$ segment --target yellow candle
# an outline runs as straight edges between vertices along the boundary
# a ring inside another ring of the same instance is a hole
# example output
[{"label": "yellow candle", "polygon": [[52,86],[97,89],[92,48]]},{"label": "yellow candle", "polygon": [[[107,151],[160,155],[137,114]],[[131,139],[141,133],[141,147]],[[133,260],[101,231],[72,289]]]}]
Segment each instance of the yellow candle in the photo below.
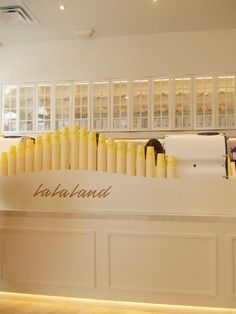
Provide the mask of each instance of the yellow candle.
[{"label": "yellow candle", "polygon": [[47,132],[44,134],[43,141],[43,171],[51,170],[51,136],[49,132]]},{"label": "yellow candle", "polygon": [[35,144],[34,149],[34,171],[41,171],[42,169],[43,151],[43,147],[42,136],[36,136]]},{"label": "yellow candle", "polygon": [[136,176],[145,176],[145,156],[144,147],[143,145],[139,145],[137,146],[136,161]]},{"label": "yellow candle", "polygon": [[56,129],[55,129],[52,135],[51,152],[51,164],[52,170],[56,170],[60,169],[60,134],[58,130]]},{"label": "yellow candle", "polygon": [[126,163],[126,174],[129,175],[134,176],[135,174],[135,162],[136,164],[135,155],[135,147],[133,142],[128,142],[127,145]]},{"label": "yellow candle", "polygon": [[160,179],[165,178],[166,178],[166,166],[165,157],[163,153],[158,153],[157,156],[157,160],[156,173],[156,177]]},{"label": "yellow candle", "polygon": [[167,161],[167,178],[170,179],[176,178],[176,160],[174,156],[168,156]]},{"label": "yellow candle", "polygon": [[67,127],[64,127],[62,131],[61,140],[60,160],[60,169],[66,170],[64,169],[69,169],[70,157],[70,153],[69,155],[70,149],[70,145],[68,129]]},{"label": "yellow candle", "polygon": [[74,125],[72,127],[71,134],[70,151],[70,165],[71,169],[79,169],[79,136],[78,127]]},{"label": "yellow candle", "polygon": [[147,147],[146,158],[146,177],[155,177],[155,157],[154,148],[153,146],[149,146]]},{"label": "yellow candle", "polygon": [[88,136],[88,170],[96,170],[97,166],[97,148],[96,137],[96,133],[94,132],[90,132]]},{"label": "yellow candle", "polygon": [[10,146],[8,157],[8,173],[9,177],[11,175],[15,175],[16,173],[16,146]]},{"label": "yellow candle", "polygon": [[16,173],[19,174],[25,173],[25,146],[23,142],[24,141],[22,141],[18,143],[17,148],[16,166]]},{"label": "yellow candle", "polygon": [[107,155],[106,140],[106,136],[104,134],[100,134],[99,137],[98,148],[97,165],[97,170],[100,171],[106,172],[107,164],[107,158],[106,153]]},{"label": "yellow candle", "polygon": [[115,140],[112,138],[108,138],[107,149],[107,172],[114,173],[115,173],[116,169],[116,147]]},{"label": "yellow candle", "polygon": [[87,129],[83,127],[80,128],[79,139],[79,169],[82,170],[87,170],[88,166],[88,140]]},{"label": "yellow candle", "polygon": [[1,152],[0,157],[0,176],[7,176],[8,174],[8,154],[5,152]]},{"label": "yellow candle", "polygon": [[116,164],[116,172],[120,174],[125,174],[126,170],[126,164],[125,166],[126,156],[126,152],[125,143],[122,141],[118,141],[117,143],[117,147]]},{"label": "yellow candle", "polygon": [[25,156],[25,172],[33,172],[34,170],[34,143],[32,139],[27,139],[26,145]]}]

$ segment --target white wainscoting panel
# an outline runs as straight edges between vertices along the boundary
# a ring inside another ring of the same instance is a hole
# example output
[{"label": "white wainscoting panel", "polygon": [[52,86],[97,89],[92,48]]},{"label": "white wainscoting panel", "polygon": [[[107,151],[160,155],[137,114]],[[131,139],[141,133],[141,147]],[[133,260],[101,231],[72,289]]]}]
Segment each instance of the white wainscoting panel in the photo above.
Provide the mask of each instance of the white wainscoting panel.
[{"label": "white wainscoting panel", "polygon": [[117,289],[158,293],[175,294],[206,296],[213,296],[217,294],[217,249],[216,245],[217,239],[215,234],[187,234],[143,233],[121,232],[108,232],[107,236],[108,244],[108,289]]},{"label": "white wainscoting panel", "polygon": [[235,297],[236,299],[236,235],[231,235],[229,236],[230,244],[230,261],[231,265],[230,269],[231,287],[231,292],[234,298]]},{"label": "white wainscoting panel", "polygon": [[8,227],[3,229],[3,280],[8,282],[15,281],[29,283],[69,286],[74,286],[80,288],[95,288],[96,282],[95,239],[95,232],[90,230],[70,230],[56,229]]}]

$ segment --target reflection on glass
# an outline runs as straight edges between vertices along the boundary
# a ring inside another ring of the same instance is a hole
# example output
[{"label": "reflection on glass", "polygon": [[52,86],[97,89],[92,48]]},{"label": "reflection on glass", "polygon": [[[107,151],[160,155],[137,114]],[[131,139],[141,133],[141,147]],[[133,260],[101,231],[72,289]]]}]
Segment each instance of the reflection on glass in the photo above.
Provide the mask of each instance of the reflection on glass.
[{"label": "reflection on glass", "polygon": [[154,79],[152,83],[152,114],[153,118],[152,123],[152,128],[155,129],[166,129],[170,128],[169,106],[169,88],[170,80],[168,79]]},{"label": "reflection on glass", "polygon": [[146,129],[150,126],[148,125],[149,109],[149,81],[147,80],[134,80],[132,83],[132,117],[133,115],[132,124],[132,128],[135,129]]},{"label": "reflection on glass", "polygon": [[74,107],[73,120],[73,124],[74,124],[80,127],[87,127],[88,129],[88,110],[89,104],[88,93],[88,89],[89,87],[87,82],[79,82],[74,84]]},{"label": "reflection on glass", "polygon": [[108,124],[109,104],[109,83],[107,82],[94,82],[93,85],[93,89],[92,110],[92,120],[93,120],[92,124],[92,128],[95,130],[107,130],[108,128]]},{"label": "reflection on glass", "polygon": [[113,81],[112,84],[112,119],[113,123],[112,125],[113,129],[117,129],[121,130],[123,129],[127,129],[128,125],[128,98],[129,100],[128,91],[129,88],[128,81]]},{"label": "reflection on glass", "polygon": [[37,114],[37,125],[38,131],[49,131],[51,127],[50,116],[51,118],[51,110],[52,94],[51,96],[52,87],[49,85],[41,85],[39,86],[38,87],[38,100],[37,105],[38,103]]}]

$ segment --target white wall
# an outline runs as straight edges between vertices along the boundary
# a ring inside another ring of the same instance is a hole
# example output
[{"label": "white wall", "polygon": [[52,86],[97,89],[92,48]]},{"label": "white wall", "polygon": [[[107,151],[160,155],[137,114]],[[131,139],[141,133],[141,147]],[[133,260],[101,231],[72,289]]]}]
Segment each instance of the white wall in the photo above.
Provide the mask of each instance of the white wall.
[{"label": "white wall", "polygon": [[4,46],[0,47],[0,82],[22,82],[45,81],[110,78],[127,78],[149,76],[177,76],[189,74],[225,73],[236,72],[236,30],[222,30],[218,31],[192,32],[152,35],[119,37],[109,38],[99,38],[91,40],[81,40],[47,43],[39,43],[19,45]]}]

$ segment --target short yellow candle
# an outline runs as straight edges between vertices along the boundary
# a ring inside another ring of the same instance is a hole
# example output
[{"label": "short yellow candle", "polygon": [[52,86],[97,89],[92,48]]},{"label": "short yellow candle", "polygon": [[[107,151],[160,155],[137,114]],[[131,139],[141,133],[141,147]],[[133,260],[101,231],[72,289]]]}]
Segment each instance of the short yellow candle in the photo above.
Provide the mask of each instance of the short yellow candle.
[{"label": "short yellow candle", "polygon": [[24,141],[20,141],[17,146],[17,150],[16,163],[16,173],[19,174],[25,173],[25,146],[23,142]]},{"label": "short yellow candle", "polygon": [[51,148],[51,164],[52,170],[56,170],[60,169],[60,134],[58,130],[56,129],[55,129],[52,135]]},{"label": "short yellow candle", "polygon": [[90,132],[88,136],[88,170],[96,170],[97,166],[97,148],[96,137],[96,133],[94,132]]},{"label": "short yellow candle", "polygon": [[146,177],[155,177],[155,157],[154,148],[153,146],[149,146],[147,147],[146,156]]},{"label": "short yellow candle", "polygon": [[133,142],[128,142],[127,145],[126,163],[126,174],[129,175],[134,176],[135,174],[136,159],[135,156],[135,147]]},{"label": "short yellow candle", "polygon": [[61,142],[60,159],[60,169],[67,170],[65,169],[69,169],[70,159],[70,145],[68,129],[69,128],[65,127],[62,129]]},{"label": "short yellow candle", "polygon": [[25,156],[25,172],[33,172],[34,170],[34,143],[32,139],[27,139],[26,145]]},{"label": "short yellow candle", "polygon": [[136,176],[145,176],[145,156],[144,147],[143,145],[139,145],[137,146],[136,157]]},{"label": "short yellow candle", "polygon": [[166,164],[165,157],[163,153],[158,153],[157,156],[157,161],[156,172],[156,176],[159,180],[160,179],[166,178]]},{"label": "short yellow candle", "polygon": [[107,172],[114,173],[115,173],[116,169],[116,147],[115,140],[112,138],[108,138],[107,149]]},{"label": "short yellow candle", "polygon": [[118,141],[117,143],[117,147],[116,164],[116,172],[120,174],[125,174],[126,172],[126,164],[125,166],[126,158],[126,152],[125,143],[122,141]]},{"label": "short yellow candle", "polygon": [[36,136],[35,144],[34,149],[34,171],[41,171],[42,169],[43,151],[43,147],[42,136]]},{"label": "short yellow candle", "polygon": [[8,154],[5,152],[1,152],[0,157],[0,176],[7,176],[8,174]]},{"label": "short yellow candle", "polygon": [[79,169],[82,170],[87,170],[88,168],[88,138],[87,129],[83,127],[80,128],[79,139]]},{"label": "short yellow candle", "polygon": [[176,172],[176,160],[174,156],[168,156],[167,161],[167,177],[168,179],[172,179],[177,177]]},{"label": "short yellow candle", "polygon": [[16,173],[16,146],[10,146],[9,150],[8,159],[8,173],[9,177],[11,175],[15,175]]},{"label": "short yellow candle", "polygon": [[51,170],[51,134],[48,132],[47,131],[44,135],[43,140],[43,171]]},{"label": "short yellow candle", "polygon": [[98,148],[97,165],[97,170],[99,171],[106,172],[107,166],[107,153],[106,140],[106,136],[104,134],[100,134],[99,137]]}]

